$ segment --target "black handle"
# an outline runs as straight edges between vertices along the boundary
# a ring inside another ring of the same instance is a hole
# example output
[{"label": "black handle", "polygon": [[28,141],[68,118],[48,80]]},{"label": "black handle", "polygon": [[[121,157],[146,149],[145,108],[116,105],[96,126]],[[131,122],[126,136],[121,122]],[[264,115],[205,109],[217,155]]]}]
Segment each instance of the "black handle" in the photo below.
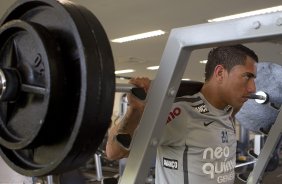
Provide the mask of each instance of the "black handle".
[{"label": "black handle", "polygon": [[146,99],[146,95],[147,95],[143,88],[139,88],[135,87],[131,89],[131,93],[139,99],[141,100],[145,100]]}]

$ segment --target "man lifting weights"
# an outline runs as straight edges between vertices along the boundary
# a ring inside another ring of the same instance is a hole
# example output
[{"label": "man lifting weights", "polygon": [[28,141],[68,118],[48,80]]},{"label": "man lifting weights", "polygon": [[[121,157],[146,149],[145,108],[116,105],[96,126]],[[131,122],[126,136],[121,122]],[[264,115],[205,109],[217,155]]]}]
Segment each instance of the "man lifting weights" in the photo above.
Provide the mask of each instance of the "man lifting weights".
[{"label": "man lifting weights", "polygon": [[[248,96],[256,91],[254,80],[256,76],[256,67],[258,60],[257,55],[250,49],[242,45],[233,45],[214,48],[209,52],[208,59],[205,70],[205,81],[200,91],[194,94],[176,98],[169,115],[159,144],[157,149],[156,164],[156,184],[186,184],[190,183],[194,184],[207,183],[211,184],[220,183],[228,184],[234,183],[236,159],[236,136],[234,118],[234,111],[238,111],[248,99]],[[137,127],[142,115],[145,106],[145,102],[139,100],[131,94],[127,95],[129,106],[125,115],[121,121],[110,128],[106,149],[106,152],[109,159],[119,159],[128,156],[130,149],[129,145],[134,132]],[[147,78],[135,78],[130,80],[130,83],[142,88],[147,92],[151,81]]]}]

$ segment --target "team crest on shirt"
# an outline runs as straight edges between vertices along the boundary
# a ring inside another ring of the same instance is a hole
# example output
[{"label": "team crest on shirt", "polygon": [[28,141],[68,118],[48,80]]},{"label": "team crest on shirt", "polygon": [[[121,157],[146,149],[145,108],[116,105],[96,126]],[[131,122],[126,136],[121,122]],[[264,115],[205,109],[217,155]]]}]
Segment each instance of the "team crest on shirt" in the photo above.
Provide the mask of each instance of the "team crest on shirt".
[{"label": "team crest on shirt", "polygon": [[170,169],[178,170],[178,160],[171,159],[165,158],[163,156],[163,166]]},{"label": "team crest on shirt", "polygon": [[204,103],[194,106],[191,106],[195,108],[195,110],[202,114],[206,113],[210,112],[209,111]]},{"label": "team crest on shirt", "polygon": [[167,122],[167,124],[177,117],[181,114],[181,109],[178,107],[176,107],[169,113],[168,118],[166,124]]}]

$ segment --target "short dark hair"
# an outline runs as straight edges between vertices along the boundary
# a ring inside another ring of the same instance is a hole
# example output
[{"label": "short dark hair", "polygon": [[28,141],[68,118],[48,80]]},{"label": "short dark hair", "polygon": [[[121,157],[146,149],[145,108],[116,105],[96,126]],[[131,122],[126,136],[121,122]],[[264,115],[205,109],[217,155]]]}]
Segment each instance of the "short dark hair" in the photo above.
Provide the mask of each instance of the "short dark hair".
[{"label": "short dark hair", "polygon": [[240,44],[239,45],[235,45],[223,46],[215,48],[214,48],[209,52],[208,56],[208,60],[205,69],[205,79],[206,81],[210,79],[213,74],[214,70],[217,65],[221,65],[229,72],[234,66],[239,65],[244,65],[246,60],[247,55],[248,56],[255,60],[257,63],[258,61],[258,57],[253,50],[252,50],[247,47]]}]

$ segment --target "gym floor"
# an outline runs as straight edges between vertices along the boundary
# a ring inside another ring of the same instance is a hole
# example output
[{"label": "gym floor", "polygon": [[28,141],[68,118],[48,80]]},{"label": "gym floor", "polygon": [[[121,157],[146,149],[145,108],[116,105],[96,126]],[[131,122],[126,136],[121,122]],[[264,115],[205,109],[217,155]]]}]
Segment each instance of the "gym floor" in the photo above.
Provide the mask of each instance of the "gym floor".
[{"label": "gym floor", "polygon": [[[264,184],[281,184],[282,182],[282,166],[280,165],[277,169],[271,172],[266,172],[264,175],[262,182]],[[245,184],[245,182],[241,181],[237,178],[236,177],[235,184]]]},{"label": "gym floor", "polygon": [[[122,162],[116,161],[111,161],[107,160],[103,151],[96,152],[101,156],[100,159],[102,174],[98,177],[96,170],[96,166],[95,159],[94,155],[84,166],[77,170],[58,176],[53,176],[53,180],[55,184],[59,183],[62,184],[102,184],[100,177],[105,178],[118,178],[120,169],[120,166],[125,164],[119,164]],[[278,166],[274,171],[265,173],[263,179],[262,183],[269,184],[281,184],[282,178],[282,152],[281,150],[278,161],[279,162]],[[3,161],[4,160],[0,159],[0,167],[1,171],[0,174],[0,184],[4,183],[9,184],[15,183],[18,177],[21,181],[24,181],[15,174],[11,175],[12,172],[8,172],[11,174],[7,174],[3,171],[9,171],[9,169]],[[236,168],[236,173],[247,174],[252,170],[252,166],[250,165],[239,168]],[[38,183],[45,184],[47,183],[46,178],[37,179],[32,183]],[[243,184],[246,182],[240,181],[236,176],[235,184]],[[108,180],[103,184],[114,184],[114,179],[112,180]],[[146,184],[154,184],[151,181]],[[31,182],[23,182],[28,184]],[[6,181],[5,179],[6,176]]]},{"label": "gym floor", "polygon": [[[94,156],[93,159],[90,159],[85,166],[75,171],[70,172],[65,174],[60,177],[60,183],[63,184],[102,184],[102,183],[99,178],[97,178],[96,168],[95,163]],[[275,170],[271,172],[267,172],[264,174],[263,181],[262,183],[267,184],[281,184],[282,178],[282,154],[280,154],[279,165]],[[106,178],[117,177],[119,172],[119,163],[116,161],[107,161],[106,159],[102,159],[102,174],[103,178]],[[247,173],[253,169],[249,166],[244,168],[236,169],[237,174],[238,173]],[[5,182],[4,183],[10,184],[14,182],[10,179],[5,180],[5,175],[3,179],[3,176],[2,176],[0,180],[0,184],[2,184],[4,180]],[[235,183],[236,184],[243,184],[246,182],[240,181],[236,176]],[[43,182],[39,179],[34,183],[47,183],[47,182],[45,177],[45,182]],[[107,183],[104,182],[104,184],[113,184],[115,182],[108,180]],[[54,183],[56,183],[57,179],[58,178],[54,177]],[[17,178],[13,176],[14,181]],[[1,171],[2,173],[4,168],[3,167]],[[5,170],[9,170],[6,167]],[[1,167],[5,164],[0,164],[2,165]],[[23,182],[26,183],[30,183],[28,182]]]},{"label": "gym floor", "polygon": [[[274,171],[270,172],[265,172],[262,182],[262,183],[267,184],[281,184],[282,182],[282,154],[280,155],[279,166]],[[102,182],[98,181],[97,182],[96,171],[95,166],[89,167],[92,169],[81,170],[84,176],[87,183],[88,184],[99,184]],[[117,163],[113,164],[112,162],[113,166],[109,167],[107,166],[103,166],[102,171],[103,169],[103,177],[107,178],[108,177],[116,177],[118,174],[119,169]],[[237,174],[240,173],[244,173],[247,175],[252,169],[252,167],[248,166],[247,168],[247,166],[244,168],[236,169]],[[235,184],[242,184],[247,183],[240,180],[236,177],[235,182]]]}]

